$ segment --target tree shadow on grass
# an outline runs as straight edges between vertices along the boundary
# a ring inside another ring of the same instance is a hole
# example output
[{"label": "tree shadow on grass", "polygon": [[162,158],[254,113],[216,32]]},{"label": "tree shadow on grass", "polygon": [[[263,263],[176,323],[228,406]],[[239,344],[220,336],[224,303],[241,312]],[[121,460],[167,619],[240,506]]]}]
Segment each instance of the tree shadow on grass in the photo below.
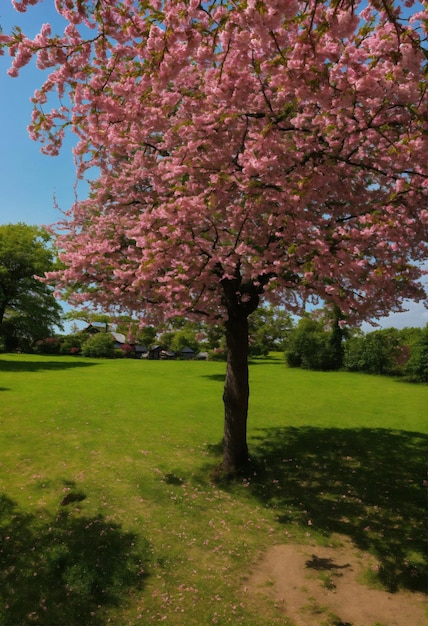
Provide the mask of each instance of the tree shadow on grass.
[{"label": "tree shadow on grass", "polygon": [[279,522],[302,525],[310,532],[312,528],[325,534],[340,533],[349,536],[358,548],[369,551],[379,559],[379,580],[391,593],[401,588],[427,593],[428,570],[427,533],[427,498],[426,481],[428,436],[419,433],[382,429],[328,429],[303,427],[299,428],[274,428],[260,430],[251,443],[253,469],[249,483],[254,494],[267,506],[277,509]]},{"label": "tree shadow on grass", "polygon": [[214,381],[215,382],[223,383],[224,385],[225,377],[225,373],[221,374],[205,374],[201,375],[201,378],[203,378]]},{"label": "tree shadow on grass", "polygon": [[79,516],[63,510],[53,519],[42,513],[41,518],[19,511],[15,503],[6,496],[0,496],[0,626],[26,626],[35,623],[45,626],[101,626],[105,623],[105,612],[110,607],[119,606],[131,591],[142,587],[150,551],[148,543],[143,539],[122,530],[120,526],[106,520],[102,516],[90,517]]},{"label": "tree shadow on grass", "polygon": [[274,356],[270,355],[261,356],[251,357],[249,359],[248,365],[271,365],[286,367],[285,357],[279,357],[275,355]]},{"label": "tree shadow on grass", "polygon": [[66,370],[75,368],[96,366],[97,363],[83,361],[81,360],[69,361],[53,360],[31,361],[26,361],[22,360],[16,361],[11,361],[0,358],[0,371],[17,372],[35,372],[45,370]]}]

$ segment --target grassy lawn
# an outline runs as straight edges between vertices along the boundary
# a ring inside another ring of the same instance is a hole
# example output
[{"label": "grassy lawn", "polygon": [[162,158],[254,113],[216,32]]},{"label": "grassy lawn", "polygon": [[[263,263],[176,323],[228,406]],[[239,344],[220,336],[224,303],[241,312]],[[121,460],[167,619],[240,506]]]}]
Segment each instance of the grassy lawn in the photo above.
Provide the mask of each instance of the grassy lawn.
[{"label": "grassy lawn", "polygon": [[285,623],[275,607],[257,601],[243,593],[247,573],[265,549],[275,543],[312,540],[327,543],[333,532],[345,534],[360,548],[372,552],[381,563],[376,583],[393,590],[426,591],[427,574],[426,535],[426,481],[428,387],[357,374],[310,372],[287,369],[281,357],[253,361],[250,367],[251,388],[249,429],[252,469],[248,476],[231,484],[214,484],[209,476],[221,457],[223,362],[167,362],[0,355],[0,626],[89,626],[150,624],[164,621],[172,625],[244,624],[248,626]]}]

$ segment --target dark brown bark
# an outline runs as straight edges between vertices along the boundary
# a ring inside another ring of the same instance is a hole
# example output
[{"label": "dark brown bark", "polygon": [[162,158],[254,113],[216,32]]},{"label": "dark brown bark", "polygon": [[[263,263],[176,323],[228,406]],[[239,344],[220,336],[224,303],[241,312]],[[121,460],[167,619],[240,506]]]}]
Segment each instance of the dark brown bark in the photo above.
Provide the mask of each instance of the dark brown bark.
[{"label": "dark brown bark", "polygon": [[237,307],[236,312],[229,311],[229,318],[226,323],[226,339],[228,351],[225,382],[223,398],[225,415],[224,424],[223,455],[223,471],[229,474],[233,474],[245,467],[248,463],[247,424],[249,393],[248,355],[248,315]]},{"label": "dark brown bark", "polygon": [[228,351],[225,383],[223,396],[224,408],[223,470],[226,474],[234,474],[245,468],[248,463],[247,426],[249,393],[248,350],[248,316],[258,307],[260,294],[263,290],[263,277],[256,288],[252,282],[243,281],[238,264],[236,271],[235,278],[222,280],[224,295],[223,301],[228,313],[228,317],[225,323],[227,353]]},{"label": "dark brown bark", "polygon": [[[247,425],[249,394],[248,350],[248,316],[259,307],[260,297],[273,274],[263,274],[258,277],[257,281],[245,280],[241,272],[241,264],[237,263],[233,277],[220,278],[220,282],[223,288],[223,303],[228,313],[228,317],[225,323],[227,353],[228,351],[225,383],[223,396],[225,417],[224,422],[223,455],[222,471],[227,474],[235,474],[247,467],[249,459],[247,440]],[[220,277],[223,271],[220,265],[217,269]]]}]

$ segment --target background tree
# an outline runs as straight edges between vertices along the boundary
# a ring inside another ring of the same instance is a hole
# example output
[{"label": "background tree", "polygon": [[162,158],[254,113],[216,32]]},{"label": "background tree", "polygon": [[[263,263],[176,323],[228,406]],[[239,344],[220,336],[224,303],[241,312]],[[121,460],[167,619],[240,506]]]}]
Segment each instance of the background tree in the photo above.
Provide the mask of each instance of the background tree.
[{"label": "background tree", "polygon": [[[30,132],[50,155],[58,153],[66,127],[78,135],[79,176],[94,166],[100,171],[87,200],[75,203],[57,239],[65,269],[50,275],[66,290],[73,290],[75,302],[90,300],[97,306],[138,310],[142,315],[201,316],[212,323],[224,323],[228,353],[224,393],[224,469],[232,472],[247,463],[248,361],[248,318],[264,298],[294,311],[308,301],[326,300],[337,306],[350,323],[399,309],[403,298],[423,299],[419,261],[427,258],[426,151],[422,133],[427,100],[424,73],[424,12],[409,14],[414,3],[407,0],[405,15],[400,3],[351,0],[263,0],[245,2],[182,0],[148,3],[81,0],[77,3],[57,2],[57,9],[68,22],[64,34],[56,37],[46,23],[32,41],[19,30],[0,39],[13,55],[12,76],[36,54],[39,68],[53,70],[34,97],[35,107]],[[56,90],[61,103],[49,111],[46,103]],[[22,10],[38,0],[23,0],[16,5]]]},{"label": "background tree", "polygon": [[428,383],[428,323],[421,331],[418,340],[411,344],[411,350],[409,359],[406,364],[405,373],[410,380]]},{"label": "background tree", "polygon": [[334,370],[338,370],[343,367],[344,351],[344,339],[348,337],[349,333],[349,329],[346,329],[342,324],[345,319],[340,309],[336,304],[331,307],[325,307],[324,310],[326,321],[326,325],[330,331],[329,342],[330,364],[328,369]]},{"label": "background tree", "polygon": [[405,328],[400,330],[393,328],[379,330],[364,334],[360,332],[353,333],[345,344],[345,351],[344,366],[351,371],[359,371],[374,374],[380,374],[398,376],[403,376],[410,380],[417,382],[426,382],[427,378],[428,359],[427,344],[428,326],[424,328]]},{"label": "background tree", "polygon": [[52,238],[44,229],[19,223],[0,225],[0,334],[6,350],[27,349],[36,341],[52,335],[54,326],[62,327],[61,317],[62,309],[54,297],[52,288],[39,280],[36,276],[43,276],[45,272],[52,270],[55,265],[55,253],[50,243]]},{"label": "background tree", "polygon": [[285,349],[286,360],[290,367],[300,367],[318,370],[338,370],[343,366],[344,348],[344,339],[349,336],[350,329],[342,327],[343,316],[339,308],[334,305],[315,310],[298,321],[297,327],[289,331]]},{"label": "background tree", "polygon": [[87,357],[100,358],[114,358],[116,352],[115,350],[113,337],[109,333],[101,332],[93,335],[82,345],[82,354]]},{"label": "background tree", "polygon": [[322,321],[308,316],[300,319],[297,325],[291,332],[288,339],[286,350],[286,360],[289,366],[315,370],[328,370],[337,369],[335,355],[331,340],[332,335],[332,331],[326,328]]},{"label": "background tree", "polygon": [[62,338],[60,350],[60,354],[69,354],[76,355],[81,353],[83,346],[90,337],[87,333],[77,332],[76,333],[68,335]]},{"label": "background tree", "polygon": [[148,325],[137,329],[135,337],[137,343],[143,345],[148,349],[155,345],[157,333],[157,329],[154,326]]},{"label": "background tree", "polygon": [[149,348],[154,342],[157,332],[156,328],[149,326],[142,327],[137,319],[131,315],[119,315],[111,319],[111,329],[115,328],[116,332],[123,334],[126,337],[127,341],[133,344],[143,344]]},{"label": "background tree", "polygon": [[191,348],[196,355],[199,351],[199,343],[196,338],[193,328],[185,327],[175,333],[170,346],[171,350],[178,354],[185,348]]},{"label": "background tree", "polygon": [[225,333],[224,326],[219,324],[215,325],[211,324],[202,324],[202,331],[204,335],[207,348],[211,350],[220,348],[224,340],[224,335]]},{"label": "background tree", "polygon": [[[293,325],[292,319],[289,313],[280,307],[270,305],[257,308],[248,318],[249,325],[248,330],[249,337],[248,352],[250,356],[265,356],[272,351],[280,351],[285,349],[287,337]],[[223,325],[202,326],[203,335],[205,333],[206,343],[207,347],[221,358],[227,358],[227,352],[225,330]]]},{"label": "background tree", "polygon": [[163,325],[163,331],[159,336],[159,344],[163,347],[174,352],[179,353],[186,347],[191,348],[196,354],[199,350],[200,343],[197,338],[202,333],[200,324],[188,320],[181,316],[171,319],[170,319],[168,323]]},{"label": "background tree", "polygon": [[249,318],[249,354],[254,356],[259,355],[266,355],[272,351],[279,351],[284,349],[287,337],[293,325],[291,317],[289,313],[278,307],[268,306],[261,306],[253,312]]},{"label": "background tree", "polygon": [[47,355],[57,355],[61,353],[62,343],[62,338],[58,336],[50,336],[43,339],[38,340],[34,345],[34,351],[37,353]]},{"label": "background tree", "polygon": [[81,321],[88,325],[88,326],[94,324],[100,325],[104,325],[104,329],[107,331],[112,322],[111,316],[105,313],[96,312],[85,309],[80,309],[76,310],[71,310],[64,314],[64,319],[68,321]]},{"label": "background tree", "polygon": [[361,371],[373,374],[398,374],[400,371],[400,358],[402,350],[401,347],[400,334],[398,330],[393,328],[389,329],[379,330],[360,336],[357,335],[353,337],[346,343],[344,364],[350,371]]}]

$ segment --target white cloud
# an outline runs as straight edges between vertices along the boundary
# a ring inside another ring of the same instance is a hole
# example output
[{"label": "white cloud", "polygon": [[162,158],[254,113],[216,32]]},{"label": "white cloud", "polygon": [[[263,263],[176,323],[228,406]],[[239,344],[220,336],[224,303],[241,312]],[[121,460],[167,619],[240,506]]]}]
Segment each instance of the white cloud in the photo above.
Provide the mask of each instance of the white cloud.
[{"label": "white cloud", "polygon": [[408,311],[401,313],[392,313],[375,321],[381,326],[374,327],[368,323],[364,323],[361,327],[364,332],[370,332],[379,328],[391,328],[391,327],[399,329],[407,327],[424,327],[428,322],[428,310],[421,301],[418,303],[411,301],[404,303]]}]

